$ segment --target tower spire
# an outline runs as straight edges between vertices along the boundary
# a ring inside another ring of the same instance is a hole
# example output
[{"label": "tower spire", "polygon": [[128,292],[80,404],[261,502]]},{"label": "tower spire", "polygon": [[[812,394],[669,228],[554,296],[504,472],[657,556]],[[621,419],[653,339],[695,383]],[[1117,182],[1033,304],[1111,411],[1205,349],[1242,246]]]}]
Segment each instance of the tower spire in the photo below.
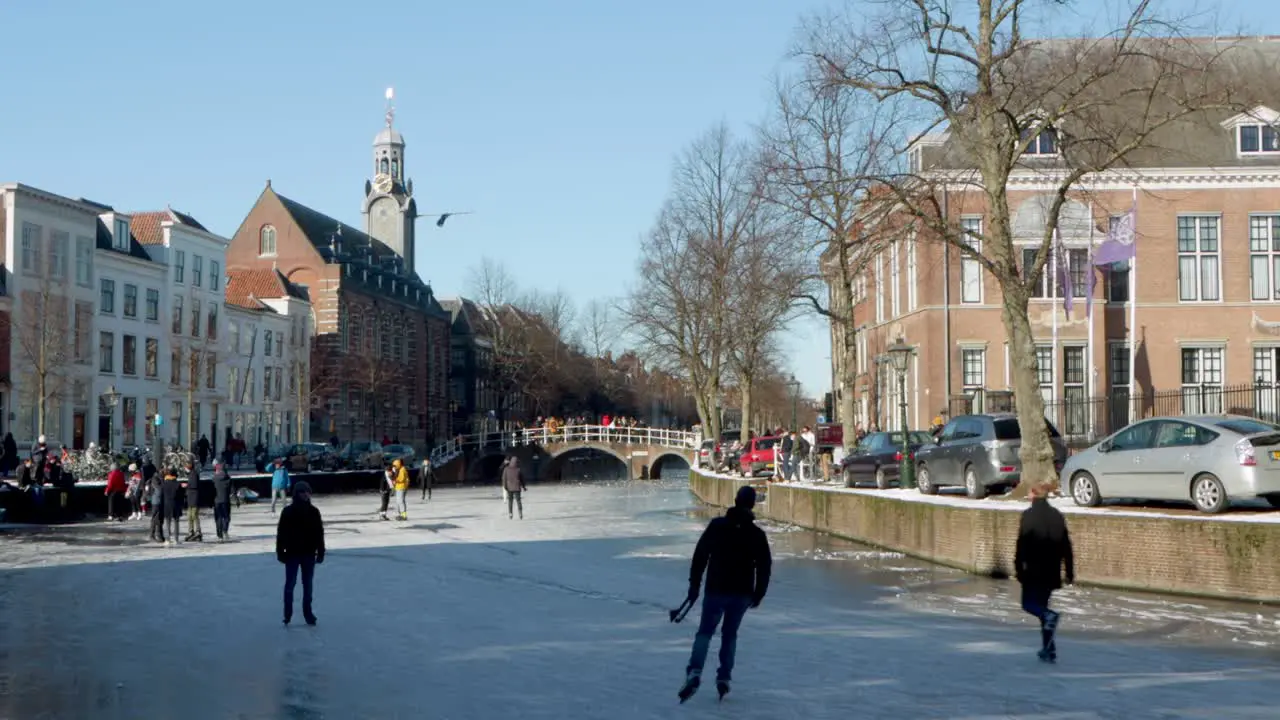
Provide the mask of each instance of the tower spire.
[{"label": "tower spire", "polygon": [[395,111],[393,100],[394,100],[394,87],[388,87],[385,92],[386,106],[385,121],[388,128],[392,128]]}]

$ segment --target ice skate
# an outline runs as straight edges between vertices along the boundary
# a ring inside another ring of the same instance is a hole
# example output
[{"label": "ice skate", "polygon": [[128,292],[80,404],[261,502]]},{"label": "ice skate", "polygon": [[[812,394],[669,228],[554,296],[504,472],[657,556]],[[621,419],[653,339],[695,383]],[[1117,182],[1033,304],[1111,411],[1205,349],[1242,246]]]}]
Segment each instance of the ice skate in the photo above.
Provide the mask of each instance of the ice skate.
[{"label": "ice skate", "polygon": [[685,682],[678,694],[679,699],[682,704],[692,697],[696,693],[700,686],[700,675],[696,672],[690,672],[687,677]]},{"label": "ice skate", "polygon": [[1038,650],[1037,656],[1042,662],[1051,663],[1056,663],[1056,650],[1049,648]]},{"label": "ice skate", "polygon": [[304,617],[306,624],[310,626],[315,626],[317,623],[317,617],[313,614],[306,614]]},{"label": "ice skate", "polygon": [[724,697],[730,692],[730,686],[728,682],[729,681],[721,680],[716,683],[719,700],[723,701]]}]

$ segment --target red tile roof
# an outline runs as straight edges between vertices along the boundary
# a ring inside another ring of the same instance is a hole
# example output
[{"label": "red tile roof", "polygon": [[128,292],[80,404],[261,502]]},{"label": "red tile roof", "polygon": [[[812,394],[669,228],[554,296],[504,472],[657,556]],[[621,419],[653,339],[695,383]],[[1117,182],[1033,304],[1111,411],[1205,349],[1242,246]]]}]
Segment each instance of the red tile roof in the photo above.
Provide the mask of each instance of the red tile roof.
[{"label": "red tile roof", "polygon": [[143,245],[163,245],[163,234],[162,223],[168,221],[203,231],[208,230],[192,216],[169,209],[159,211],[144,211],[132,213],[131,228],[136,239]]},{"label": "red tile roof", "polygon": [[288,297],[289,293],[287,289],[287,281],[276,269],[245,269],[228,271],[225,292],[225,303],[252,310],[270,309],[258,300],[269,299]]}]

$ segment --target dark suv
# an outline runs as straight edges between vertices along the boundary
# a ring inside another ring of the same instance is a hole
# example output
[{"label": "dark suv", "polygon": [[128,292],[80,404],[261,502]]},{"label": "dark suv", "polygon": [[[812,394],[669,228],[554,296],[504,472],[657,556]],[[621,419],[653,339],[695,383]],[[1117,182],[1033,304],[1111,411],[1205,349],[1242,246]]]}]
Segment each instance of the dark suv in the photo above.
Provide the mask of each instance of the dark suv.
[{"label": "dark suv", "polygon": [[[924,446],[916,453],[918,489],[923,493],[936,494],[941,486],[963,486],[970,497],[977,499],[985,497],[992,492],[1004,492],[1021,481],[1021,462],[1020,458],[1021,430],[1016,416],[1011,413],[993,414],[959,416],[949,421],[932,443]],[[1067,450],[1057,429],[1045,419],[1051,438],[1056,468],[1061,468],[1067,456]]]}]

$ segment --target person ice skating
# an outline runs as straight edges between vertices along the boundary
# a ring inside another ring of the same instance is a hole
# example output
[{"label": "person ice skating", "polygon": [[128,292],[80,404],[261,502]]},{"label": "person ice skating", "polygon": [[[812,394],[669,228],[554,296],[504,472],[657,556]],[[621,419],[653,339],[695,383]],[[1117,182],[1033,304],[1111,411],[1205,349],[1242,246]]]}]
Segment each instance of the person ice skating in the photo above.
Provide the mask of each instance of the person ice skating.
[{"label": "person ice skating", "polygon": [[229,539],[229,529],[231,510],[232,481],[224,462],[220,460],[214,460],[212,480],[214,488],[214,514],[215,528],[219,541],[225,541]]},{"label": "person ice skating", "polygon": [[744,485],[736,495],[734,507],[710,522],[697,543],[691,566],[687,604],[691,605],[697,600],[704,570],[707,574],[700,621],[686,673],[686,680],[678,695],[683,704],[697,691],[711,640],[719,624],[721,632],[717,689],[721,699],[728,693],[735,660],[737,633],[747,610],[759,606],[767,592],[771,573],[771,553],[765,533],[755,525],[752,511],[756,498],[755,489]]},{"label": "person ice skating", "polygon": [[1062,587],[1064,568],[1066,584],[1074,584],[1073,549],[1063,514],[1047,502],[1047,496],[1053,485],[1044,482],[1030,490],[1031,506],[1022,513],[1015,553],[1015,567],[1016,577],[1022,587],[1021,607],[1040,621],[1042,646],[1037,656],[1044,662],[1056,662],[1055,636],[1060,617],[1058,612],[1048,609],[1052,592]]},{"label": "person ice skating", "polygon": [[430,458],[424,458],[423,462],[420,469],[420,479],[422,486],[422,500],[430,500],[435,479],[434,469],[431,462]]},{"label": "person ice skating", "polygon": [[522,492],[526,489],[523,475],[517,458],[513,455],[508,460],[502,471],[502,483],[507,496],[507,506],[509,517],[514,519],[513,504],[518,510],[520,519],[523,519]]},{"label": "person ice skating", "polygon": [[288,626],[292,618],[294,588],[300,571],[303,589],[302,607],[304,619],[308,625],[316,625],[316,618],[313,612],[313,582],[315,565],[323,563],[325,552],[324,532],[321,513],[311,502],[311,488],[307,482],[301,481],[294,486],[292,503],[284,507],[280,514],[276,543],[277,561],[285,565],[284,604],[283,623]]},{"label": "person ice skating", "polygon": [[408,470],[405,466],[402,459],[398,458],[392,463],[393,481],[393,488],[395,493],[397,514],[397,521],[407,521],[407,494],[410,482],[410,478]]},{"label": "person ice skating", "polygon": [[274,463],[274,468],[272,474],[272,492],[271,513],[275,515],[277,501],[284,503],[286,498],[286,494],[290,486],[290,479],[288,471],[282,458],[277,458]]},{"label": "person ice skating", "polygon": [[202,542],[202,529],[200,524],[199,505],[199,490],[200,468],[193,460],[187,461],[186,501],[189,530],[186,541]]},{"label": "person ice skating", "polygon": [[165,538],[164,530],[165,516],[165,511],[163,495],[163,477],[158,472],[147,481],[147,487],[145,491],[149,496],[151,515],[150,539],[157,542],[164,542]]},{"label": "person ice skating", "polygon": [[[166,468],[161,488],[162,501],[161,506],[165,522],[160,534],[160,538],[166,545],[179,542],[179,528],[182,509],[181,502],[180,487],[176,471]],[[165,530],[167,530],[170,540],[165,538]]]},{"label": "person ice skating", "polygon": [[395,478],[392,468],[389,464],[383,471],[382,483],[380,489],[380,500],[379,519],[385,521],[390,519],[387,514],[393,489],[395,482]]}]

